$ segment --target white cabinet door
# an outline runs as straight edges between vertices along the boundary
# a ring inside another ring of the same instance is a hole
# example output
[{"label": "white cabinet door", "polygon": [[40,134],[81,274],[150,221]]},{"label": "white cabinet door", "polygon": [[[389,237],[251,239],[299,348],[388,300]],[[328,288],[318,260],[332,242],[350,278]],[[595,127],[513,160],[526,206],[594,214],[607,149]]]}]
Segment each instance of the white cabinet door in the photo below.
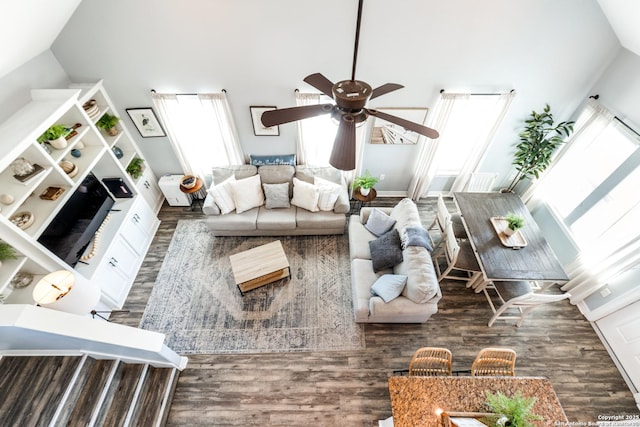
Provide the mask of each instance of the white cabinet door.
[{"label": "white cabinet door", "polygon": [[110,247],[108,252],[102,260],[94,276],[102,290],[102,294],[110,299],[116,307],[120,308],[123,304],[136,275],[138,269],[140,256],[121,238],[117,238]]},{"label": "white cabinet door", "polygon": [[[628,380],[632,382],[636,389],[640,390],[640,300],[627,306],[597,321],[596,324],[628,376]],[[640,395],[636,395],[636,401],[640,401]]]},{"label": "white cabinet door", "polygon": [[153,172],[148,166],[144,171],[143,175],[137,183],[137,187],[140,193],[153,211],[157,213],[161,207],[164,200],[164,196],[157,182]]},{"label": "white cabinet door", "polygon": [[121,236],[125,239],[136,252],[141,255],[145,255],[149,244],[157,228],[159,221],[154,213],[144,200],[138,199],[129,213],[127,218],[120,231]]}]

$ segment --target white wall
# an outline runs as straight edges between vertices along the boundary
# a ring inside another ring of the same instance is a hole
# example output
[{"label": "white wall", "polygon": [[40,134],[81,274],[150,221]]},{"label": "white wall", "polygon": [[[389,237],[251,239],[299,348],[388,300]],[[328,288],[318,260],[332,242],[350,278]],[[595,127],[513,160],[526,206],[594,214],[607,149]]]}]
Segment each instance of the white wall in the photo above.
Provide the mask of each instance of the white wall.
[{"label": "white wall", "polygon": [[[227,90],[245,153],[286,153],[295,151],[295,124],[281,125],[279,137],[254,137],[249,114],[249,105],[294,106],[294,89],[314,90],[301,80],[307,75],[319,71],[334,81],[350,78],[357,0],[326,0],[320,3],[295,0],[219,0],[179,2],[172,0],[84,0],[51,49],[73,81],[93,81],[102,78],[122,117],[126,117],[125,108],[152,105],[148,90],[194,92]],[[500,180],[508,180],[514,136],[529,111],[550,103],[558,119],[568,119],[621,47],[595,0],[484,0],[406,0],[399,2],[366,0],[364,10],[356,77],[376,86],[389,82],[402,83],[406,88],[375,100],[371,107],[433,107],[440,89],[482,92],[515,89],[518,94],[482,169],[501,172]],[[387,179],[376,187],[382,190],[406,190],[418,146],[378,146],[366,144],[365,165],[375,176],[385,172]],[[180,172],[166,138],[141,139],[137,140],[156,173]]]}]

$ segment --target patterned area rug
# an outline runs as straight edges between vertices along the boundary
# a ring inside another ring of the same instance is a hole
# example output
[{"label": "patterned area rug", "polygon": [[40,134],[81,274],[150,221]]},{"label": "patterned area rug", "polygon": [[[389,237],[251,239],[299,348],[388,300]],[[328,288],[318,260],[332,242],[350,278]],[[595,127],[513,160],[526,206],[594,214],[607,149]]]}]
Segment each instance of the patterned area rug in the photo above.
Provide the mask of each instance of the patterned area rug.
[{"label": "patterned area rug", "polygon": [[[243,237],[213,237],[202,220],[180,220],[177,226],[140,324],[141,328],[166,334],[166,344],[180,354],[289,352],[362,349],[365,345],[363,327],[354,322],[353,316],[349,258],[347,236]],[[275,240],[281,240],[291,268],[291,279],[285,279],[248,292],[243,297],[234,282],[229,259],[231,255]]]}]

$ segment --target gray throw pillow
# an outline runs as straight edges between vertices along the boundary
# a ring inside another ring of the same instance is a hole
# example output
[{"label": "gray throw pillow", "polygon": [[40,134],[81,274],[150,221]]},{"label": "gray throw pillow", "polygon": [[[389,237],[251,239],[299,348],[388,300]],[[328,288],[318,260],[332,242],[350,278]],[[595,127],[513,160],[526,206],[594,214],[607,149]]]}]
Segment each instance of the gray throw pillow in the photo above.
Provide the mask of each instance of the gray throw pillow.
[{"label": "gray throw pillow", "polygon": [[410,226],[403,229],[401,238],[402,244],[402,248],[404,249],[409,246],[418,246],[426,248],[430,252],[434,251],[433,250],[430,237],[427,231],[422,227],[418,227]]},{"label": "gray throw pillow", "polygon": [[371,288],[371,295],[381,297],[384,301],[386,303],[398,297],[402,292],[405,286],[407,279],[407,275],[391,274],[384,274],[378,278]]},{"label": "gray throw pillow", "polygon": [[289,193],[289,183],[285,183],[275,184],[263,184],[263,187],[266,201],[265,206],[267,209],[282,208],[290,208]]},{"label": "gray throw pillow", "polygon": [[376,239],[369,242],[369,243],[374,273],[394,266],[402,262],[403,260],[400,237],[397,229],[394,228]]},{"label": "gray throw pillow", "polygon": [[373,208],[364,226],[369,231],[377,236],[380,236],[388,231],[393,227],[396,222],[396,220],[377,208]]}]

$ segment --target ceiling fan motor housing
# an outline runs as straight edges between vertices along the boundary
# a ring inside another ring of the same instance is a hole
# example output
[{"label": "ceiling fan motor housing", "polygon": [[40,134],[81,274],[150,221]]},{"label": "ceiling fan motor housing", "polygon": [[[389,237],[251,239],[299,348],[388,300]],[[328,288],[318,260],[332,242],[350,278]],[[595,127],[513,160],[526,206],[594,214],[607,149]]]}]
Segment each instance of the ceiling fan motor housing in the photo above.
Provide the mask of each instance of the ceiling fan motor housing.
[{"label": "ceiling fan motor housing", "polygon": [[364,108],[372,93],[372,87],[365,82],[357,80],[343,80],[334,84],[332,88],[333,97],[338,107],[344,110],[349,110],[352,112],[357,112],[363,108]]}]

